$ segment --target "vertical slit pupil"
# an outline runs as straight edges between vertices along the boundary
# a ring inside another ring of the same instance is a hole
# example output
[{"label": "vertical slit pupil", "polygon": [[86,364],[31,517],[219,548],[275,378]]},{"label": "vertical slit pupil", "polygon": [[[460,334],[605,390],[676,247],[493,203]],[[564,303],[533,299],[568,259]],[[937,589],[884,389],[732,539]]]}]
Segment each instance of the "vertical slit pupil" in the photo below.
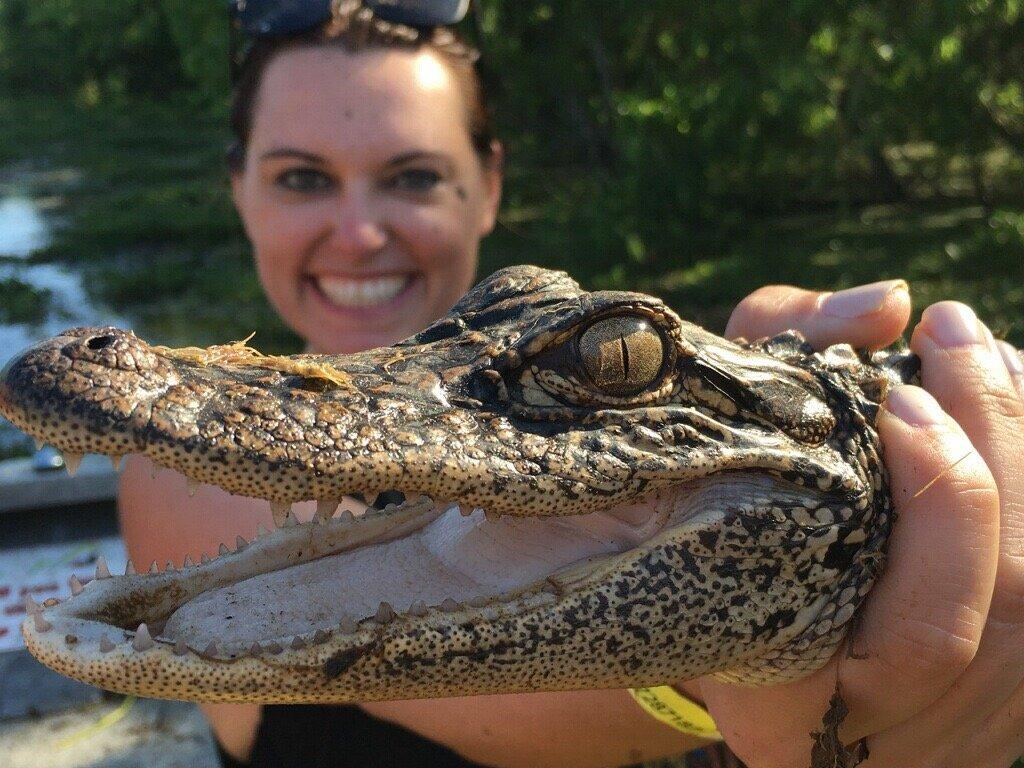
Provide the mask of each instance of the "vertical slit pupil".
[{"label": "vertical slit pupil", "polygon": [[623,362],[624,381],[630,381],[630,366],[628,346],[626,342],[625,336],[620,336],[619,340]]}]

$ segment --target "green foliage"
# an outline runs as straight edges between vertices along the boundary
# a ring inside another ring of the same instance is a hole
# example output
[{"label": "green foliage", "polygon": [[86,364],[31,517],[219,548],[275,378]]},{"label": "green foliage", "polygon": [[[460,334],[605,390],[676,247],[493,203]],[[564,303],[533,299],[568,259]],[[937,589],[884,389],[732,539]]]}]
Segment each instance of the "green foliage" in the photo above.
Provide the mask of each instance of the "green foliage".
[{"label": "green foliage", "polygon": [[94,106],[107,100],[119,103],[130,97],[166,98],[169,94],[182,93],[196,104],[222,109],[226,98],[228,72],[226,3],[188,0],[5,0],[0,6],[0,77],[7,88],[17,91],[74,95],[83,105]]},{"label": "green foliage", "polygon": [[[1020,0],[945,0],[912,4],[865,0],[839,4],[805,0],[780,6],[766,0],[696,3],[661,0],[479,0],[477,33],[499,129],[509,157],[505,204],[498,232],[483,245],[483,270],[514,260],[566,267],[591,287],[644,287],[669,295],[688,312],[714,324],[749,287],[777,279],[829,287],[896,274],[914,278],[919,300],[955,296],[972,299],[997,317],[1005,330],[1020,339],[1021,217],[1024,170],[1024,14]],[[130,253],[169,264],[163,291],[184,296],[200,315],[209,296],[189,276],[232,290],[219,275],[244,263],[245,245],[229,201],[222,162],[227,94],[227,13],[219,0],[8,0],[0,6],[0,88],[23,99],[42,90],[74,97],[75,111],[49,110],[45,129],[0,116],[0,134],[18,139],[0,143],[0,162],[29,157],[44,133],[75,149],[73,163],[85,171],[83,187],[69,197],[74,225],[59,235],[48,257],[100,259]],[[117,303],[142,294],[146,275],[131,258],[98,289]],[[242,294],[259,295],[251,275]],[[139,107],[139,100],[163,102],[164,108]]]},{"label": "green foliage", "polygon": [[45,318],[52,299],[52,294],[49,290],[37,288],[13,277],[0,280],[0,294],[4,298],[0,305],[0,323],[9,324],[29,324],[39,322]]},{"label": "green foliage", "polygon": [[[1024,24],[1016,2],[850,3],[799,2],[780,13],[777,3],[744,0],[732,3],[645,2],[640,13],[635,3],[608,0],[597,5],[581,0],[503,2],[485,2],[485,51],[504,81],[499,106],[514,161],[586,168],[585,194],[568,197],[565,225],[587,231],[594,262],[635,276],[663,268],[665,259],[685,262],[737,236],[735,224],[752,215],[957,194],[987,201],[1018,192],[1020,176],[992,177],[984,167],[991,152],[1008,151],[1018,163],[1024,154]],[[903,151],[907,147],[923,150],[923,168]]]},{"label": "green foliage", "polygon": [[94,105],[105,99],[122,99],[130,95],[161,97],[182,83],[182,73],[178,53],[168,36],[166,20],[159,5],[140,0],[6,0],[0,7],[0,71],[9,88],[33,92],[45,92],[75,95],[83,104]]}]

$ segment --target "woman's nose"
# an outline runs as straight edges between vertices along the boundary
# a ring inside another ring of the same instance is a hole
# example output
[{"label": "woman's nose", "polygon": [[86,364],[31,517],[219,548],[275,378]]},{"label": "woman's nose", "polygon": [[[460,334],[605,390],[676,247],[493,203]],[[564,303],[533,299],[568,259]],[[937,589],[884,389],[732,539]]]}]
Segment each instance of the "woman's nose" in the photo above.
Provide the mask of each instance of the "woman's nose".
[{"label": "woman's nose", "polygon": [[363,196],[356,194],[346,194],[340,200],[333,219],[332,244],[341,252],[356,257],[370,255],[382,249],[387,241],[387,231],[374,207]]}]

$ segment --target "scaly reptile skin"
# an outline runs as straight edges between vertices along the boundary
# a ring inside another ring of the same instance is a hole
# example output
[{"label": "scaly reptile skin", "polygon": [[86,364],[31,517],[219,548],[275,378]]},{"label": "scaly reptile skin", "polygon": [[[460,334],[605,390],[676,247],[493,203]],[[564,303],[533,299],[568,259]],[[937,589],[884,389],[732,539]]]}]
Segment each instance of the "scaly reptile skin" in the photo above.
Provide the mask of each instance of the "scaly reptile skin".
[{"label": "scaly reptile skin", "polygon": [[[101,563],[96,577],[65,602],[33,610],[22,631],[32,654],[61,673],[115,691],[206,701],[325,702],[660,684],[710,673],[756,685],[791,679],[819,668],[834,651],[881,567],[893,516],[873,421],[888,386],[913,376],[917,359],[897,351],[865,356],[841,345],[815,355],[796,333],[750,344],[732,343],[681,320],[656,298],[634,293],[583,291],[563,273],[521,266],[500,271],[479,284],[436,324],[396,346],[345,356],[259,358],[222,348],[205,356],[156,348],[117,328],[75,329],[24,352],[0,376],[0,410],[19,427],[66,452],[140,453],[195,480],[272,501],[280,528],[196,565],[111,577]],[[369,498],[386,489],[402,490],[411,501],[356,517],[332,514],[341,496],[358,492]],[[299,525],[286,505],[311,498],[321,501],[317,520]]]}]

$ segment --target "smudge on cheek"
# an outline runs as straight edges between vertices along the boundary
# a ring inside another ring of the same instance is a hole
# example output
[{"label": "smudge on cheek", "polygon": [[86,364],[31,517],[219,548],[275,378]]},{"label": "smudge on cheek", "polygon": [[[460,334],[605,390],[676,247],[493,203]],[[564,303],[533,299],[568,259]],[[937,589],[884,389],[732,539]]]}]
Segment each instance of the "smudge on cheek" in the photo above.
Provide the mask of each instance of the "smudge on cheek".
[{"label": "smudge on cheek", "polygon": [[456,194],[460,200],[465,201],[468,199],[468,193],[466,189],[461,185],[456,185],[455,190]]}]

